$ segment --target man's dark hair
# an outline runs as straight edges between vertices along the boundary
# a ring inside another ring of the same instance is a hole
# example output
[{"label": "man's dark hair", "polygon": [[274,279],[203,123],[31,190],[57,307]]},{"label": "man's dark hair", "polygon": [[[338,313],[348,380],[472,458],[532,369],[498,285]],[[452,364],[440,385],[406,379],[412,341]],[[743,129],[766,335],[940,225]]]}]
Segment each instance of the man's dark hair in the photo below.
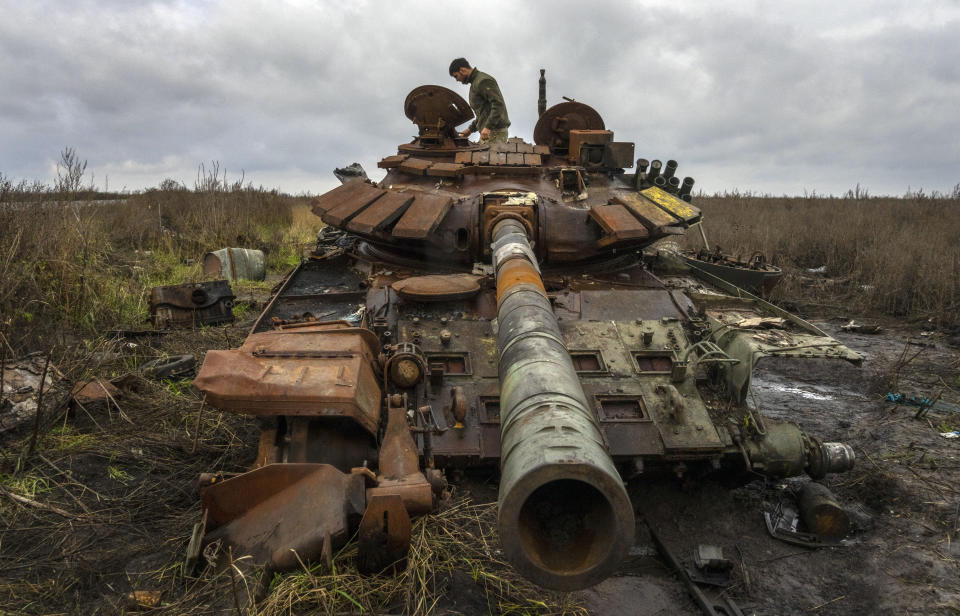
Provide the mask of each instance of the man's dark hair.
[{"label": "man's dark hair", "polygon": [[462,68],[471,68],[471,67],[467,60],[461,57],[456,59],[451,62],[449,69],[449,74],[453,75],[458,72]]}]

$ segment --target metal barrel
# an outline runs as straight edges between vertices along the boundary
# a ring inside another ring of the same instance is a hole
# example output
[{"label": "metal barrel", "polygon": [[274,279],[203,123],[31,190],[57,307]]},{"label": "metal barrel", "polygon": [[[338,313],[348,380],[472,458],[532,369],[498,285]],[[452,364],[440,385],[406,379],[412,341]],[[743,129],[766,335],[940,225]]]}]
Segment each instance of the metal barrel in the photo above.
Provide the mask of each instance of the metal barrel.
[{"label": "metal barrel", "polygon": [[667,187],[667,181],[665,177],[661,175],[659,175],[653,179],[653,184],[658,187],[663,188]]},{"label": "metal barrel", "polygon": [[682,184],[680,189],[679,194],[682,197],[690,194],[694,185],[695,181],[693,178],[688,176],[688,177],[683,178]]},{"label": "metal barrel", "polygon": [[680,187],[680,180],[677,176],[673,176],[668,178],[668,191],[673,194],[677,194]]},{"label": "metal barrel", "polygon": [[225,248],[212,252],[206,253],[203,258],[203,271],[209,275],[216,275],[231,281],[239,279],[264,280],[266,275],[265,266],[265,254],[259,250],[240,248]]},{"label": "metal barrel", "polygon": [[677,161],[672,159],[667,161],[666,165],[663,172],[664,177],[668,180],[674,176],[678,165]]},{"label": "metal barrel", "polygon": [[583,391],[548,298],[523,223],[507,218],[494,227],[492,248],[497,287],[501,436],[501,477],[499,493],[498,525],[503,551],[512,564],[531,581],[544,587],[566,591],[589,587],[614,573],[634,539],[634,516],[627,492],[603,441],[598,424]]},{"label": "metal barrel", "polygon": [[653,160],[650,164],[650,169],[647,176],[647,181],[653,183],[656,177],[660,175],[662,164],[660,160]]},{"label": "metal barrel", "polygon": [[646,178],[646,171],[650,163],[647,159],[641,158],[636,161],[637,172],[634,177],[634,187],[636,190],[640,190]]}]

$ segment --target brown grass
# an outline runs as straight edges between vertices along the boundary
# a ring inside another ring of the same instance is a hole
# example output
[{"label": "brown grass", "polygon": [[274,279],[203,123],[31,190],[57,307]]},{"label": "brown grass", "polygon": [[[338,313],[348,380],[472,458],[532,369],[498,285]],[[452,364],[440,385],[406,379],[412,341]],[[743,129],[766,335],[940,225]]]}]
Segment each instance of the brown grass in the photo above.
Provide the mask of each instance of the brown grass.
[{"label": "brown grass", "polygon": [[[734,196],[697,198],[696,203],[703,210],[707,237],[711,245],[746,258],[756,251],[763,252],[774,264],[786,269],[785,279],[772,299],[841,305],[855,312],[919,319],[932,319],[946,328],[960,326],[960,204],[960,198],[929,198],[915,195],[902,198],[876,197],[812,198]],[[700,247],[699,233],[688,233],[686,240],[688,247]],[[826,266],[825,276],[807,270]]]},{"label": "brown grass", "polygon": [[0,328],[19,352],[49,346],[52,338],[85,337],[108,328],[140,326],[147,315],[147,295],[153,286],[202,280],[199,262],[205,252],[231,246],[264,250],[270,270],[284,269],[299,261],[304,245],[315,239],[320,220],[306,221],[306,198],[296,198],[273,191],[230,183],[217,177],[218,167],[198,180],[195,191],[167,182],[164,190],[152,190],[105,202],[88,198],[96,192],[81,186],[83,166],[69,150],[64,155],[63,170],[56,186],[16,184],[0,176]]}]

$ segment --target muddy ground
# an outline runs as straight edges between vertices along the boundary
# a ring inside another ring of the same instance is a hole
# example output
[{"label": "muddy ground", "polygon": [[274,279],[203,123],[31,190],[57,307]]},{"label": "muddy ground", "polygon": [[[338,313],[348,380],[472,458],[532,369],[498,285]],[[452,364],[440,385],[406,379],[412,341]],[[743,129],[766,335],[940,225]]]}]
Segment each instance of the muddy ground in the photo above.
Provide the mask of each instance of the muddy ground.
[{"label": "muddy ground", "polygon": [[[854,470],[825,480],[841,504],[853,511],[857,530],[842,546],[814,550],[779,542],[768,535],[760,512],[782,501],[790,505],[803,478],[779,483],[757,481],[735,488],[713,481],[654,480],[631,485],[636,508],[680,559],[690,561],[697,543],[718,544],[735,563],[730,594],[745,614],[931,614],[960,612],[958,509],[960,502],[960,440],[939,436],[960,426],[960,416],[933,412],[923,419],[914,419],[915,408],[883,402],[890,389],[957,402],[960,385],[960,346],[946,337],[886,325],[879,335],[861,335],[840,330],[846,319],[824,319],[816,323],[865,356],[864,367],[818,360],[794,361],[765,360],[753,382],[757,401],[767,416],[790,419],[818,438],[851,443],[858,457]],[[6,493],[0,495],[0,614],[114,614],[132,610],[127,594],[134,590],[162,591],[160,604],[144,613],[184,614],[237,613],[225,578],[209,575],[185,577],[179,565],[193,524],[201,511],[191,483],[198,473],[211,470],[242,471],[255,454],[256,430],[251,421],[207,410],[185,381],[159,382],[137,376],[137,362],[164,354],[194,353],[199,360],[206,349],[236,346],[243,340],[248,322],[229,326],[124,341],[102,350],[98,365],[105,375],[131,373],[130,386],[114,404],[82,410],[52,409],[35,452],[26,453],[29,430],[4,437],[0,468]],[[699,610],[649,542],[645,525],[638,525],[638,541],[620,572],[596,587],[566,599],[567,611],[601,614],[699,614]],[[435,613],[470,614],[499,613],[469,573],[455,571]],[[495,484],[487,478],[467,478],[457,491],[478,499],[495,498]],[[29,496],[30,504],[12,499],[9,493]]]}]

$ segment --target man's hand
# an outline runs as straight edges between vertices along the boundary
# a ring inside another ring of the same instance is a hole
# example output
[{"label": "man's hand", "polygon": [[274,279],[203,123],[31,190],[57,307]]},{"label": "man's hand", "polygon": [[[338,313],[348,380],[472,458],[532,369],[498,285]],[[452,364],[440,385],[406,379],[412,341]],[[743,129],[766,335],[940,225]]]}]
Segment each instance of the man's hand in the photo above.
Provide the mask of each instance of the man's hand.
[{"label": "man's hand", "polygon": [[459,136],[464,138],[469,137],[472,131],[468,128],[459,133]]},{"label": "man's hand", "polygon": [[488,140],[490,136],[491,132],[489,128],[485,127],[480,132],[480,136],[481,140]]}]

